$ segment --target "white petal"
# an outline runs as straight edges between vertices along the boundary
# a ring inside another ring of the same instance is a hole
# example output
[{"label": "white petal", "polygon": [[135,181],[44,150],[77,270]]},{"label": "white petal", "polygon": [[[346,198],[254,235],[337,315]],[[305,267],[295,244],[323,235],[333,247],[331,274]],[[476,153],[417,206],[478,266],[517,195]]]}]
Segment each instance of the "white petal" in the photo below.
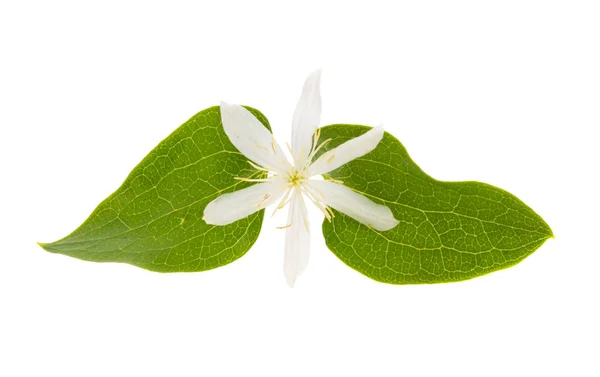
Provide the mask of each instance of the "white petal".
[{"label": "white petal", "polygon": [[327,152],[320,156],[308,169],[308,176],[327,173],[347,163],[372,151],[382,139],[384,132],[383,127],[379,126],[370,130],[362,135],[350,140]]},{"label": "white petal", "polygon": [[284,154],[272,135],[255,116],[242,106],[221,102],[220,110],[222,122],[225,132],[232,143],[242,154],[259,165],[272,171],[281,172],[287,171],[290,167]]},{"label": "white petal", "polygon": [[284,260],[284,272],[287,283],[293,287],[297,277],[303,272],[308,262],[309,257],[310,245],[309,229],[307,211],[302,195],[297,188],[295,189],[290,205],[288,219],[290,225],[286,230],[286,234]]},{"label": "white petal", "polygon": [[203,220],[208,224],[215,225],[226,225],[246,217],[256,212],[277,201],[285,192],[285,187],[283,179],[277,179],[269,182],[256,184],[247,188],[229,193],[223,194],[212,201],[205,207]]},{"label": "white petal", "polygon": [[305,81],[302,92],[294,113],[292,125],[292,151],[294,155],[296,166],[303,166],[312,146],[312,138],[314,133],[320,122],[321,108],[320,83],[321,70],[317,70],[310,75]]},{"label": "white petal", "polygon": [[394,217],[390,209],[386,206],[377,204],[366,197],[341,184],[328,181],[323,181],[311,180],[306,183],[321,195],[321,198],[325,204],[368,226],[380,231],[384,231],[392,229],[399,223]]}]

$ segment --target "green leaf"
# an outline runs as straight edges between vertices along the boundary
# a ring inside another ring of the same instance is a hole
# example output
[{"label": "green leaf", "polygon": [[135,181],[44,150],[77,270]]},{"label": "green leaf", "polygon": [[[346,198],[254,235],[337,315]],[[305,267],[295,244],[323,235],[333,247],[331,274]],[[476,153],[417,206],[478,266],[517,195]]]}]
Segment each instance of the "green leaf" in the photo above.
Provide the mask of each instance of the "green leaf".
[{"label": "green leaf", "polygon": [[[219,107],[212,107],[198,113],[167,137],[136,166],[119,189],[103,201],[80,227],[66,237],[54,243],[40,244],[47,251],[96,262],[124,262],[153,271],[166,272],[197,271],[207,270],[228,264],[244,255],[255,242],[261,229],[264,210],[227,226],[207,225],[202,219],[205,206],[220,194],[240,189],[251,184],[233,179],[240,176],[258,178],[257,173],[231,143],[224,132],[221,122]],[[269,129],[268,121],[258,110],[247,108]]]},{"label": "green leaf", "polygon": [[[343,181],[345,185],[377,202],[388,206],[400,224],[390,231],[378,232],[338,212],[332,222],[324,221],[323,232],[328,248],[347,265],[375,280],[395,284],[416,284],[460,281],[512,266],[520,262],[553,236],[551,229],[534,211],[513,195],[501,189],[480,182],[444,182],[435,180],[422,171],[411,159],[402,144],[387,132],[383,139],[374,151],[331,172],[330,177]],[[370,127],[354,125],[333,125],[322,128],[322,138],[332,138],[327,148],[332,148],[367,131]]]}]

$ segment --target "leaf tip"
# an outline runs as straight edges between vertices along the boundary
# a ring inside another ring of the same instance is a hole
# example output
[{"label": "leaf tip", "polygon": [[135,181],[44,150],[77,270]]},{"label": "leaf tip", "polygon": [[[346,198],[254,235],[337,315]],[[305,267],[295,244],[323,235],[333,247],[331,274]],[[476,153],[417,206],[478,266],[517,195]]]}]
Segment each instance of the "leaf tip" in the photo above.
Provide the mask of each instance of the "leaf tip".
[{"label": "leaf tip", "polygon": [[50,252],[54,252],[51,249],[51,245],[52,247],[53,243],[48,243],[36,242],[38,246],[39,246],[46,251]]},{"label": "leaf tip", "polygon": [[544,226],[545,224],[546,236],[547,234],[547,239],[554,239],[556,238],[553,231],[547,223],[543,220],[542,219]]}]

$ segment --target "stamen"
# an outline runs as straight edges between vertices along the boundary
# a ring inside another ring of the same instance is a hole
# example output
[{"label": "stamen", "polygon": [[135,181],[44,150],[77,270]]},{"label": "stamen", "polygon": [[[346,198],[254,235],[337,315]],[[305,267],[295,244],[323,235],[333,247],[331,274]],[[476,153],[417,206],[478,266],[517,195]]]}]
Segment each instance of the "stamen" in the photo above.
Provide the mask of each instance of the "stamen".
[{"label": "stamen", "polygon": [[320,139],[321,129],[319,129],[321,128],[317,129],[313,135],[313,142],[311,147],[311,151],[313,150],[318,143],[319,137]]},{"label": "stamen", "polygon": [[323,199],[318,199],[320,200],[324,199],[324,195],[321,191],[317,189],[312,186],[307,182],[306,186],[305,184],[305,188],[306,190],[310,190],[312,191],[311,194],[315,196],[319,196]]},{"label": "stamen", "polygon": [[266,147],[262,146],[260,146],[256,145],[256,146],[251,147],[254,148],[262,149],[268,152],[268,149]]},{"label": "stamen", "polygon": [[275,144],[276,142],[274,136],[272,138],[271,146],[274,154],[278,154],[277,153],[275,149]]},{"label": "stamen", "polygon": [[[309,165],[313,158],[321,148],[322,148],[333,139],[330,138],[322,142],[320,145],[313,149],[313,150],[309,156],[306,161],[307,161],[306,165],[308,166]],[[326,154],[324,154],[318,159],[320,160],[325,157],[326,157]]]},{"label": "stamen", "polygon": [[259,179],[253,179],[241,177],[234,177],[235,180],[238,180],[248,182],[267,182],[271,180],[269,178]]},{"label": "stamen", "polygon": [[293,158],[294,156],[294,155],[290,146],[288,142],[286,142],[286,147],[287,147],[289,152],[292,156]]},{"label": "stamen", "polygon": [[247,162],[253,167],[258,170],[265,171],[267,171],[268,173],[269,170],[260,166],[249,160]]},{"label": "stamen", "polygon": [[313,202],[321,211],[325,217],[328,221],[329,222],[333,221],[332,220],[332,218],[328,211],[325,208],[327,207],[322,207],[320,204],[313,200]]},{"label": "stamen", "polygon": [[334,154],[327,160],[327,164],[331,163],[335,156]]},{"label": "stamen", "polygon": [[266,201],[272,196],[270,195],[272,194],[268,193],[266,194],[265,194],[263,199],[258,203],[257,207],[260,209],[262,204]]},{"label": "stamen", "polygon": [[274,215],[278,210],[283,208],[288,204],[291,199],[291,189],[287,189],[289,190],[284,195],[282,199],[278,205],[273,212],[271,216],[275,216]]},{"label": "stamen", "polygon": [[326,209],[327,207],[321,203],[318,199],[314,197],[314,194],[307,190],[305,190],[306,186],[303,187],[304,190],[303,190],[306,195],[315,205],[323,214],[330,223],[331,221],[331,217],[329,213]]},{"label": "stamen", "polygon": [[331,178],[327,178],[324,180],[329,181],[335,183],[341,184],[345,183],[343,181]]},{"label": "stamen", "polygon": [[324,141],[316,148],[314,152],[316,153],[319,150],[333,139],[329,138]]},{"label": "stamen", "polygon": [[284,201],[283,199],[279,205],[278,205],[277,209],[281,209],[285,207],[291,200],[291,197],[287,197],[287,199],[286,197]]},{"label": "stamen", "polygon": [[276,229],[285,229],[291,227],[292,224],[290,222],[290,224],[283,226],[277,226]]}]

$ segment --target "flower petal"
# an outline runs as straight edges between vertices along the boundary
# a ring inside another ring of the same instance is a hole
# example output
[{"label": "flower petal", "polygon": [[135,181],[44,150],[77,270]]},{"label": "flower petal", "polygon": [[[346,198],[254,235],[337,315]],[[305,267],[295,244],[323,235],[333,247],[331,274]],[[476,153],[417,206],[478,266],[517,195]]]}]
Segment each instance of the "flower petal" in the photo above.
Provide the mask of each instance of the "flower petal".
[{"label": "flower petal", "polygon": [[317,70],[310,75],[305,81],[302,92],[294,113],[292,125],[292,149],[296,166],[303,166],[311,150],[313,135],[320,122],[321,108],[320,81],[321,71]]},{"label": "flower petal", "polygon": [[290,169],[291,167],[284,154],[272,135],[253,114],[243,107],[238,105],[221,102],[220,109],[222,122],[225,132],[232,143],[242,154],[259,165],[272,171],[281,173]]},{"label": "flower petal", "polygon": [[362,135],[350,140],[327,152],[320,156],[308,169],[308,176],[327,173],[347,163],[372,151],[382,139],[384,132],[383,127],[379,126],[370,130]]},{"label": "flower petal", "polygon": [[246,217],[256,212],[277,201],[285,192],[285,185],[283,179],[277,179],[264,183],[260,183],[234,192],[223,194],[212,201],[205,207],[203,219],[207,224],[216,225],[226,225]]},{"label": "flower petal", "polygon": [[310,249],[310,241],[308,220],[307,211],[302,195],[298,189],[294,189],[293,195],[291,200],[288,219],[290,225],[286,230],[286,234],[284,260],[284,274],[287,282],[292,288],[298,276],[304,271],[308,262]]},{"label": "flower petal", "polygon": [[390,209],[386,206],[377,204],[364,196],[343,185],[328,181],[311,180],[306,183],[321,195],[321,199],[324,203],[333,208],[362,223],[379,231],[384,231],[392,229],[399,223],[394,217]]}]

